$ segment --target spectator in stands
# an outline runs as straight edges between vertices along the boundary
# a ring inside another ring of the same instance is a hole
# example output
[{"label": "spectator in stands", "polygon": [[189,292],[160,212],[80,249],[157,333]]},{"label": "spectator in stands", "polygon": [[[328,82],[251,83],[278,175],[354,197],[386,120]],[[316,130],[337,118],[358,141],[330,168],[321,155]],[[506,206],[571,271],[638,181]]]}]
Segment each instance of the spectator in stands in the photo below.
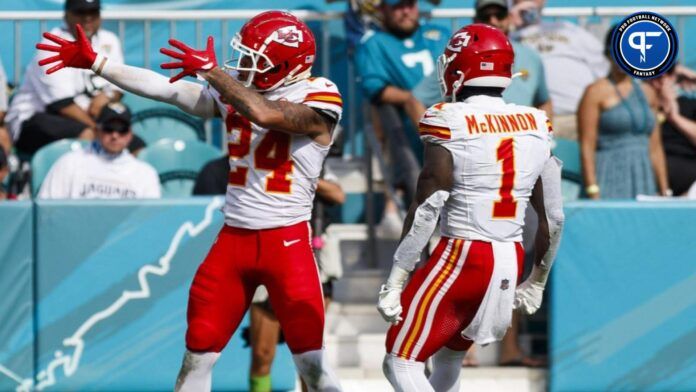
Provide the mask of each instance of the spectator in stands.
[{"label": "spectator in stands", "polygon": [[[59,139],[70,138],[93,139],[96,118],[106,103],[119,101],[122,95],[121,90],[96,75],[90,70],[71,68],[61,69],[54,75],[47,75],[36,62],[48,52],[43,51],[37,54],[27,67],[25,78],[11,104],[7,118],[16,148],[25,153],[32,154],[44,145]],[[65,5],[65,26],[54,28],[51,33],[68,40],[75,40],[75,27],[78,23],[82,25],[94,48],[114,61],[123,62],[123,56],[120,42],[116,35],[101,28],[100,9],[100,0],[66,0]],[[44,39],[41,43],[52,45],[51,41]]]},{"label": "spectator in stands", "polygon": [[[416,129],[425,108],[440,101],[439,84],[436,80],[436,57],[443,51],[449,36],[449,31],[438,26],[420,24],[417,0],[383,0],[380,5],[383,30],[369,30],[364,34],[356,51],[355,65],[366,97],[374,104],[373,117],[376,129],[381,131],[387,140],[386,145],[391,159],[394,183],[404,191],[404,201],[407,206],[413,198],[420,166],[419,159],[422,149]],[[402,226],[396,205],[388,202],[382,223],[383,233],[389,236],[399,236]]]},{"label": "spectator in stands", "polygon": [[527,44],[536,49],[540,54],[544,64],[548,86],[554,110],[554,134],[558,137],[577,139],[576,114],[579,101],[586,87],[598,79],[606,75],[609,67],[608,60],[603,54],[601,42],[582,27],[564,20],[546,22],[541,20],[541,13],[546,0],[514,0],[515,5],[511,11],[513,22],[518,29],[511,37]]},{"label": "spectator in stands", "polygon": [[44,199],[118,199],[159,198],[161,194],[159,178],[154,168],[132,156],[126,148],[132,139],[130,111],[121,103],[111,103],[103,108],[96,125],[96,140],[87,148],[70,152],[61,157],[51,168],[40,189],[39,198]]},{"label": "spectator in stands", "polygon": [[[525,44],[513,40],[511,41],[515,54],[515,61],[513,65],[513,74],[517,75],[503,93],[503,97],[506,102],[535,107],[545,111],[550,119],[552,115],[552,106],[546,83],[544,67],[542,60],[536,51]],[[536,367],[544,365],[544,362],[526,355],[521,348],[518,340],[520,320],[519,314],[514,311],[511,325],[501,343],[499,361],[500,366],[515,366]],[[475,11],[474,22],[492,25],[509,35],[511,22],[507,0],[477,0],[475,4]],[[525,215],[525,235],[535,236],[537,224],[534,213],[530,212]],[[472,347],[466,354],[464,366],[477,366],[478,362],[475,356],[475,351]],[[534,251],[533,247],[525,247],[527,257],[533,257]],[[531,266],[532,262],[524,264]]]},{"label": "spectator in stands", "polygon": [[[348,45],[350,54],[358,44],[365,32],[369,30],[381,30],[383,27],[383,16],[381,10],[381,0],[347,0],[348,7],[344,17],[344,22],[346,33],[346,38]],[[434,5],[439,5],[442,0],[427,0]],[[327,0],[327,2],[332,2],[338,0]]]},{"label": "spectator in stands", "polygon": [[[517,75],[503,93],[503,97],[506,102],[535,107],[545,111],[550,119],[552,115],[552,106],[546,82],[546,76],[543,63],[538,53],[533,49],[525,44],[513,40],[511,41],[515,54],[515,61],[513,65],[513,75]],[[506,0],[476,0],[474,22],[489,24],[503,31],[508,36],[510,32],[511,18]]]},{"label": "spectator in stands", "polygon": [[667,162],[668,181],[675,195],[685,195],[696,180],[696,98],[678,95],[676,65],[660,77],[651,80],[650,83],[657,92],[660,112],[658,118],[662,120],[661,134]]},{"label": "spectator in stands", "polygon": [[230,169],[229,162],[229,157],[226,155],[222,157],[214,159],[206,163],[199,173],[196,179],[192,193],[195,195],[222,195],[226,194],[229,173]]},{"label": "spectator in stands", "polygon": [[[664,150],[662,146],[660,127],[655,117],[658,104],[657,96],[651,87],[632,78],[612,61],[609,74],[588,86],[581,100],[578,115],[578,125],[583,174],[587,195],[594,199],[634,199],[638,194],[653,195],[658,188],[661,195],[671,195],[668,185]],[[605,54],[609,57],[612,28],[606,35]]]}]

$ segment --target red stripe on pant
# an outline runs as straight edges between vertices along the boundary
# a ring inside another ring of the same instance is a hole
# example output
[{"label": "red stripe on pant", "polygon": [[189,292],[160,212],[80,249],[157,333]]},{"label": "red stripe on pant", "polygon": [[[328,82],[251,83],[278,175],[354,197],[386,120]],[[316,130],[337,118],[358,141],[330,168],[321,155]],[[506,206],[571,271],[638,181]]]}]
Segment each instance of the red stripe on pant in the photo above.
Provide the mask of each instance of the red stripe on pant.
[{"label": "red stripe on pant", "polygon": [[[472,342],[461,337],[460,333],[473,319],[486,293],[493,270],[494,260],[491,243],[480,241],[467,241],[442,238],[436,250],[426,264],[415,272],[402,294],[403,322],[389,329],[386,344],[387,352],[409,360],[423,361],[444,346],[454,350],[467,350]],[[446,264],[437,264],[444,259],[451,258],[454,253],[455,263],[461,269],[448,287],[441,282],[453,277],[454,272],[446,269]],[[524,254],[521,245],[516,244],[517,260],[520,272]],[[431,315],[428,323],[427,317],[422,325],[416,325],[419,313],[424,317],[418,307],[422,307],[424,312]],[[434,306],[434,299],[430,298],[425,302],[428,289],[434,290],[441,300]],[[456,255],[456,241],[463,241],[463,248],[469,248],[465,255]],[[450,250],[446,252],[448,243],[453,244]],[[415,305],[415,311],[411,311]]]}]

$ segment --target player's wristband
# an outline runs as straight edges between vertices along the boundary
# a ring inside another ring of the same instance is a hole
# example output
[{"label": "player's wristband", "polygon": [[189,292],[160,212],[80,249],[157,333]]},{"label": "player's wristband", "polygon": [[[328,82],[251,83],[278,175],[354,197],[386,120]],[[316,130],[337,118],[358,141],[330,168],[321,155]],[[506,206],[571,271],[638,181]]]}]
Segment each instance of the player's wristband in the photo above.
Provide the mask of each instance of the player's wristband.
[{"label": "player's wristband", "polygon": [[97,75],[101,75],[102,71],[108,60],[109,59],[101,54],[97,54],[97,56],[94,62],[91,67],[91,70],[95,72]]},{"label": "player's wristband", "polygon": [[389,276],[387,280],[386,287],[389,289],[402,289],[406,280],[408,279],[410,272],[402,268],[397,265],[393,265]]},{"label": "player's wristband", "polygon": [[594,184],[587,186],[585,189],[586,194],[592,196],[600,193],[600,188],[597,184]]}]

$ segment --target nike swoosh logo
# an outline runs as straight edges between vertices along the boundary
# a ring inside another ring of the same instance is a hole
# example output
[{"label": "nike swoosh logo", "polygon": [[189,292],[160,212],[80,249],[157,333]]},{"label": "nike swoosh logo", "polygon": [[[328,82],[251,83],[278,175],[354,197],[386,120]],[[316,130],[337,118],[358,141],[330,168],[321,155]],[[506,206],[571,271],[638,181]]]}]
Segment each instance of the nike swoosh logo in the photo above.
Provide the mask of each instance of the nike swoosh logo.
[{"label": "nike swoosh logo", "polygon": [[283,243],[285,247],[288,247],[295,244],[296,243],[300,242],[300,239],[295,239],[297,240],[287,241],[284,240]]},{"label": "nike swoosh logo", "polygon": [[201,61],[205,62],[209,62],[209,58],[207,57],[203,57],[196,55],[191,55],[195,58]]}]

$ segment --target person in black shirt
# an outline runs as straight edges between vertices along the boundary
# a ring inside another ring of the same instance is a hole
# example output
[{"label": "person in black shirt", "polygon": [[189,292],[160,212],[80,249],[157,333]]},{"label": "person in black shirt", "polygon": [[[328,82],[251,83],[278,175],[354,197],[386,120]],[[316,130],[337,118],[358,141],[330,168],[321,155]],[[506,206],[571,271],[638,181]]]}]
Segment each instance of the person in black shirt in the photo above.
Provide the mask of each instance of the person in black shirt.
[{"label": "person in black shirt", "polygon": [[651,84],[657,92],[662,115],[657,118],[662,121],[662,141],[666,156],[668,176],[668,181],[675,196],[684,195],[696,180],[696,98],[678,95],[677,88],[677,77],[674,67],[660,77],[653,79]]}]

